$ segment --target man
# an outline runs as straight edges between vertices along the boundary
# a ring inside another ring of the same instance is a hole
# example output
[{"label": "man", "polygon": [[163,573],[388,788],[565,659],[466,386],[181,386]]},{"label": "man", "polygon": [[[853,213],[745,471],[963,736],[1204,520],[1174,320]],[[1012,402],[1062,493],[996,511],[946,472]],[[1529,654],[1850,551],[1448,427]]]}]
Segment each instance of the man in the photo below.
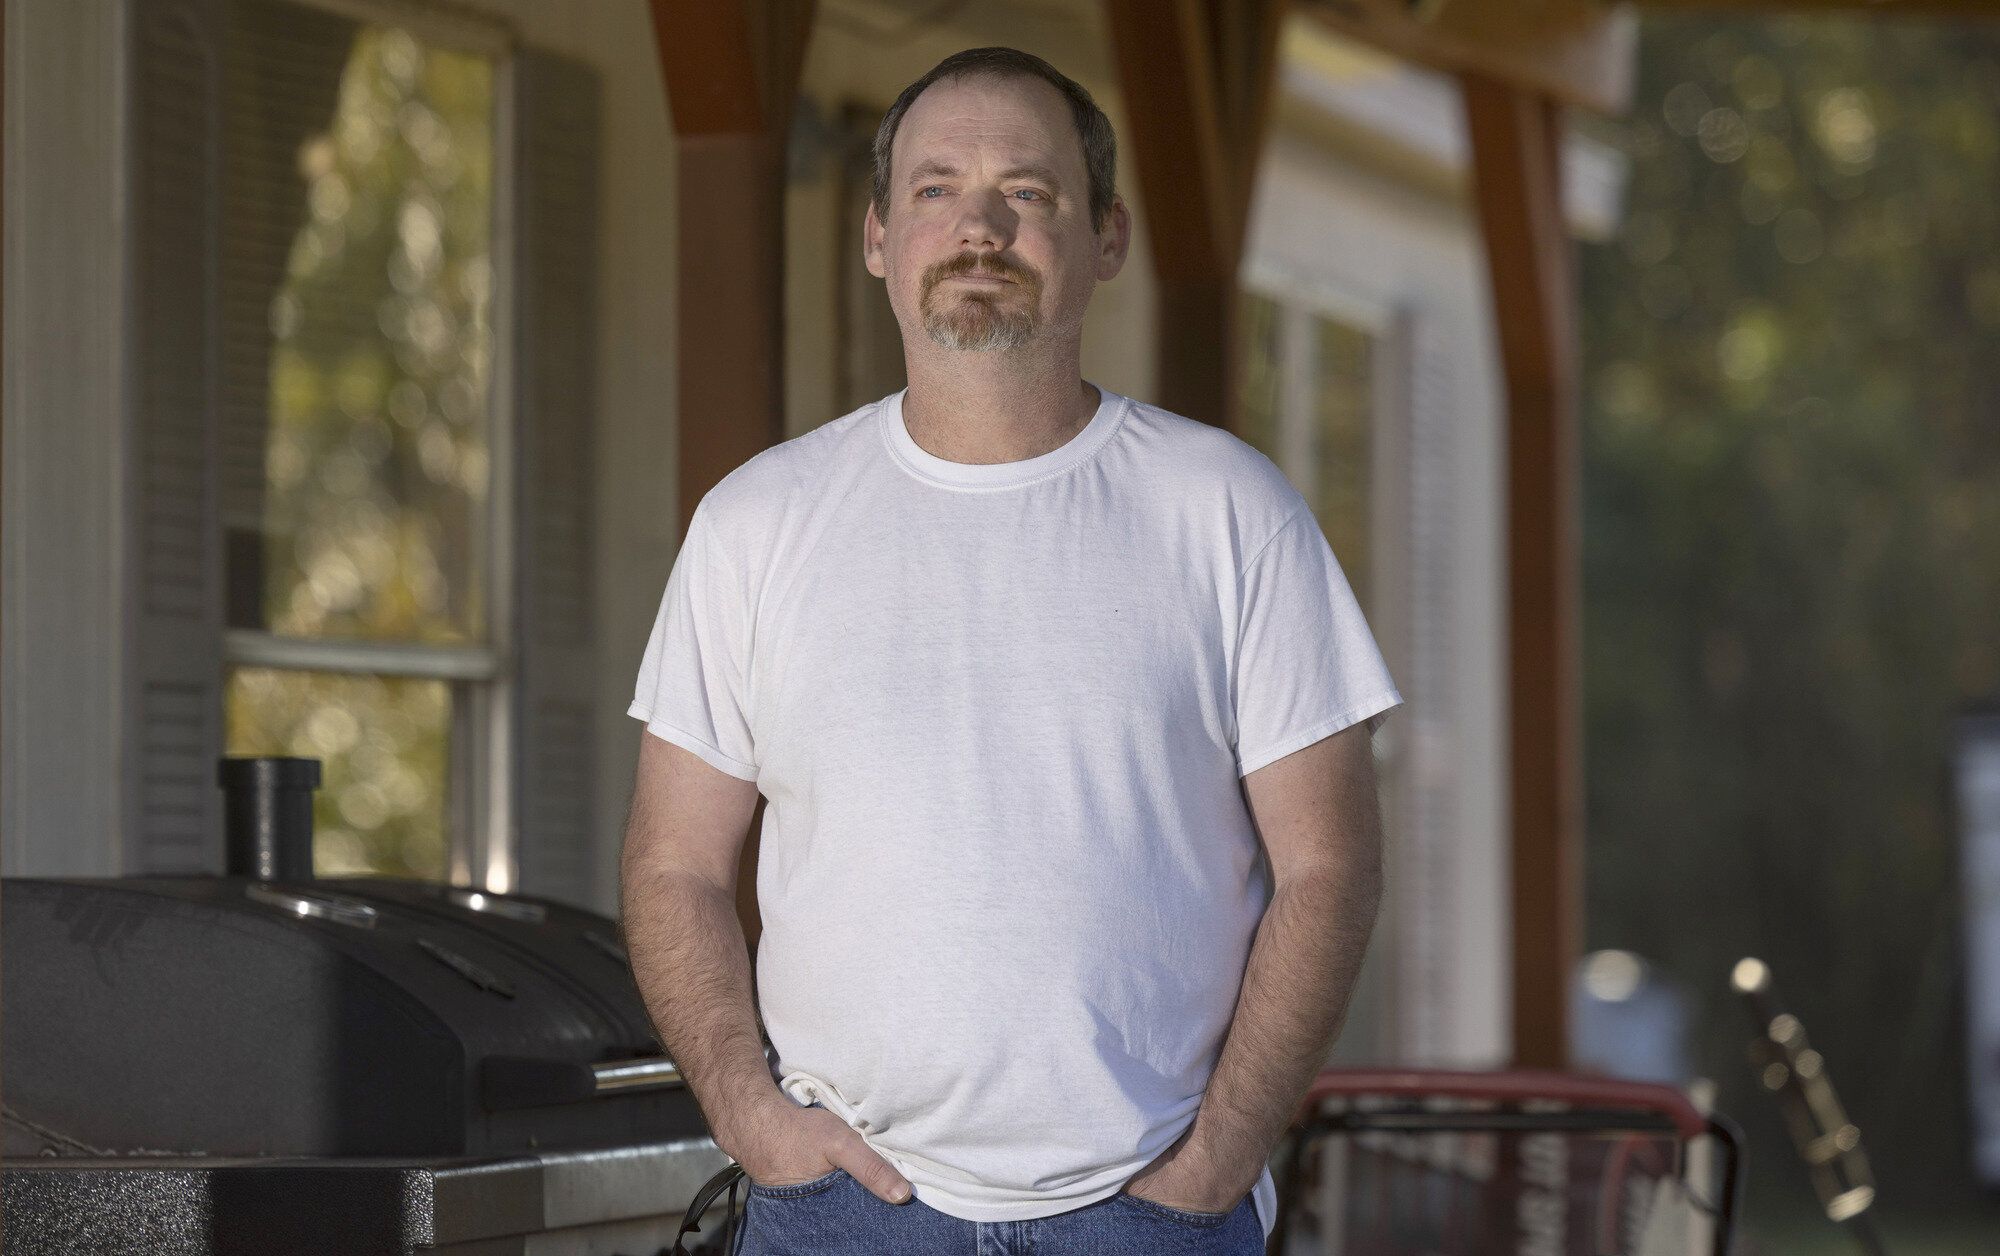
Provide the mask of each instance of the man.
[{"label": "man", "polygon": [[[748,460],[701,499],[670,576],[629,712],[646,721],[624,859],[624,921],[640,986],[721,1147],[751,1181],[738,1250],[745,1253],[1262,1252],[1276,1206],[1267,1160],[1337,1034],[1379,902],[1380,858],[1370,734],[1400,698],[1313,513],[1272,462],[1233,435],[1093,385],[1079,375],[1081,331],[1093,287],[1121,270],[1130,237],[1109,124],[1084,91],[1038,57],[993,47],[952,56],[901,94],[879,129],[864,248],[904,332],[908,387]],[[738,859],[759,791],[767,801],[755,879],[763,927],[752,978],[733,898]]]}]

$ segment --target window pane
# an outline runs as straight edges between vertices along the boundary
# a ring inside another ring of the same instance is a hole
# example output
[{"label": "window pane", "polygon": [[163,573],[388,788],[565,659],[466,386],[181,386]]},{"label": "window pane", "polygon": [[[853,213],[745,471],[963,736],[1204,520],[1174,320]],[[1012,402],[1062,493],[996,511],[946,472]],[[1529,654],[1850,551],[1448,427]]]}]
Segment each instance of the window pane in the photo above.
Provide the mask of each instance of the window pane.
[{"label": "window pane", "polygon": [[463,643],[481,641],[487,630],[485,566],[489,491],[494,101],[492,59],[426,44],[398,28],[362,24],[301,6],[260,2],[233,4],[225,133],[223,501],[228,532],[229,624],[293,637]]},{"label": "window pane", "polygon": [[1313,397],[1311,490],[1307,495],[1327,538],[1364,609],[1369,606],[1372,425],[1374,408],[1373,337],[1366,331],[1327,317],[1313,318],[1316,358]]},{"label": "window pane", "polygon": [[1240,429],[1237,434],[1283,467],[1277,442],[1278,418],[1282,402],[1281,308],[1273,298],[1251,291],[1243,291],[1240,300],[1244,349],[1240,383]]},{"label": "window pane", "polygon": [[323,780],[314,800],[314,870],[318,876],[381,875],[447,880],[447,785],[453,691],[448,681],[257,668],[233,668],[225,688],[226,752],[230,756],[287,755],[321,759]]}]

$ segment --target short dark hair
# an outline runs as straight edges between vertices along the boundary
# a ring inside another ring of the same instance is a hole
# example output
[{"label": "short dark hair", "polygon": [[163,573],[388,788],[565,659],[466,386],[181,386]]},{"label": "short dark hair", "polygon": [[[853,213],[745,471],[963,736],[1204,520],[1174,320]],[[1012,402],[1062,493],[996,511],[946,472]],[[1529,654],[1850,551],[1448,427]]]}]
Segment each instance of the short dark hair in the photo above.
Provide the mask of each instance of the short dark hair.
[{"label": "short dark hair", "polygon": [[1088,177],[1090,215],[1094,230],[1102,231],[1107,223],[1115,194],[1116,142],[1112,125],[1087,91],[1044,59],[1010,47],[994,46],[963,50],[945,59],[902,91],[880,122],[873,144],[873,199],[878,219],[887,222],[893,140],[905,113],[924,90],[940,79],[980,76],[1040,78],[1059,89],[1068,101],[1079,138]]}]

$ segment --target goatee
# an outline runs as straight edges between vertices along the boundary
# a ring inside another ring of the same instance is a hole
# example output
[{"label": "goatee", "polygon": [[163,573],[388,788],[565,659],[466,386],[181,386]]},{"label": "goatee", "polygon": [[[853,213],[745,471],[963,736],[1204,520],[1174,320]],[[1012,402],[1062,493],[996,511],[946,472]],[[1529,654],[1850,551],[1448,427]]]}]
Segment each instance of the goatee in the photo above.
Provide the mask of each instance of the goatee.
[{"label": "goatee", "polygon": [[[936,344],[948,349],[976,351],[1009,350],[1027,344],[1039,330],[1039,282],[1026,270],[991,258],[983,260],[977,255],[962,255],[936,267],[928,276],[920,305],[924,329]],[[951,278],[967,274],[987,275],[1011,281],[1007,286],[952,284],[953,291],[944,291]]]}]

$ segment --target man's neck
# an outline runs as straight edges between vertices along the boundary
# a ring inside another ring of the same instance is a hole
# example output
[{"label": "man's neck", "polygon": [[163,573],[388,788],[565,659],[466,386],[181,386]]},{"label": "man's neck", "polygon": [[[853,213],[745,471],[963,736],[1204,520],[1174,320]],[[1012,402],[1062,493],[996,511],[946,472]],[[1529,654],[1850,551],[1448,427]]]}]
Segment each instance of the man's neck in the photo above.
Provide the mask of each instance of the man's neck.
[{"label": "man's neck", "polygon": [[1003,353],[951,353],[948,360],[907,359],[909,386],[903,401],[903,421],[913,440],[926,452],[949,461],[968,464],[991,464],[1026,460],[1054,450],[1075,437],[1090,420],[1101,402],[1098,390],[1081,379],[1075,355],[1047,365],[1030,365]]}]

